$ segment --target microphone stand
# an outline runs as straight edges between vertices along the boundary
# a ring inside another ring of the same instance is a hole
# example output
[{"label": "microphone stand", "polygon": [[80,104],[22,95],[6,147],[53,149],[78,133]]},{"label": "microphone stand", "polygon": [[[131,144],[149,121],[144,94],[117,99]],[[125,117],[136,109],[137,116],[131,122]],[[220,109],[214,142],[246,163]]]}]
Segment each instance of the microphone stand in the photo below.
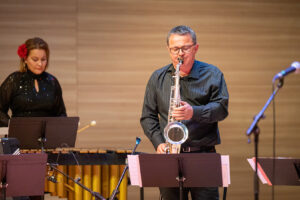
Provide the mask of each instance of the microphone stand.
[{"label": "microphone stand", "polygon": [[249,137],[248,142],[249,144],[250,142],[250,136],[253,132],[254,136],[255,148],[255,165],[254,184],[254,194],[255,200],[258,200],[259,198],[259,190],[258,171],[258,145],[260,130],[258,126],[258,122],[265,117],[264,113],[267,108],[272,101],[279,90],[281,88],[282,88],[284,82],[282,77],[280,80],[279,78],[279,83],[277,84],[277,88],[275,89],[262,109],[254,118],[253,122],[252,123],[248,129],[246,135]]},{"label": "microphone stand", "polygon": [[105,200],[107,199],[105,198],[98,193],[91,190],[79,182],[80,180],[81,179],[76,179],[76,180],[71,177],[63,172],[63,171],[60,170],[52,164],[50,163],[47,164],[51,167],[50,168],[60,173],[72,181],[76,184],[83,188],[83,189],[87,191],[94,197],[96,198],[94,199]]},{"label": "microphone stand", "polygon": [[41,133],[41,137],[37,140],[40,142],[41,146],[41,151],[44,152],[45,152],[45,144],[47,140],[45,135],[46,127],[46,121],[42,121]]},{"label": "microphone stand", "polygon": [[[123,171],[118,183],[116,187],[113,191],[111,197],[110,196],[109,200],[115,200],[116,197],[115,197],[119,192],[118,190],[123,179],[127,170],[128,170],[128,163],[126,163],[126,166]],[[132,155],[134,155],[137,147],[139,144],[141,140],[139,137],[136,137],[136,143],[134,148],[131,154]]]},{"label": "microphone stand", "polygon": [[180,193],[179,197],[181,197],[178,199],[183,200],[183,186],[184,182],[186,179],[183,175],[183,168],[182,161],[179,157],[178,160],[178,176],[176,178],[177,182],[178,180]]}]

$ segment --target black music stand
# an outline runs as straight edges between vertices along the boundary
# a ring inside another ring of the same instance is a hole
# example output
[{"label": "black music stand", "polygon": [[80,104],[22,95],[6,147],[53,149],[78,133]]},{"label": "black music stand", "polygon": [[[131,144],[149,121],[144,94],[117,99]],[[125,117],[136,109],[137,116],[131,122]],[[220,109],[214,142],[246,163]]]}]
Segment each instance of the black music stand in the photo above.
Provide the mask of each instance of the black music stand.
[{"label": "black music stand", "polygon": [[76,139],[79,119],[79,117],[16,117],[10,119],[8,137],[12,137],[17,138],[20,142],[20,149],[45,149],[53,149],[59,147],[64,144],[66,148],[67,147],[74,147]]},{"label": "black music stand", "polygon": [[[138,183],[132,185],[138,185],[141,187],[180,187],[180,199],[182,199],[182,193],[183,187],[216,187],[223,186],[221,157],[220,154],[214,153],[196,153],[192,154],[146,154],[134,155],[138,156],[138,160],[131,162],[129,157],[129,170],[131,179],[132,179],[132,175],[136,176]],[[136,173],[134,172],[139,171]]]},{"label": "black music stand", "polygon": [[[298,174],[299,167],[300,163],[300,159],[291,158],[287,158],[281,157],[283,158],[258,158],[258,170],[260,174],[260,178],[262,183],[264,184],[273,185],[281,185],[300,186],[300,174]],[[252,162],[254,162],[254,160],[252,157]],[[251,159],[248,159],[250,163]]]},{"label": "black music stand", "polygon": [[19,196],[39,196],[44,194],[45,172],[46,170],[47,154],[42,153],[38,154],[33,154],[11,155],[0,155],[0,164],[1,184],[1,189],[0,187],[1,194],[1,199],[6,199],[6,196],[10,196],[14,197]]}]

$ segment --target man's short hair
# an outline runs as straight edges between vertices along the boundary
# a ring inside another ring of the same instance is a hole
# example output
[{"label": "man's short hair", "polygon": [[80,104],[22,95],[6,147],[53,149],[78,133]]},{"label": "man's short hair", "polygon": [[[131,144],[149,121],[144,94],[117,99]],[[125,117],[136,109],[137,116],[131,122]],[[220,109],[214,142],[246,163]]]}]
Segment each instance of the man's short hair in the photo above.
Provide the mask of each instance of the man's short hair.
[{"label": "man's short hair", "polygon": [[184,25],[180,25],[175,27],[170,30],[167,36],[167,44],[169,47],[169,39],[172,34],[185,35],[190,34],[192,38],[193,44],[196,44],[197,42],[196,35],[194,31],[189,27]]}]

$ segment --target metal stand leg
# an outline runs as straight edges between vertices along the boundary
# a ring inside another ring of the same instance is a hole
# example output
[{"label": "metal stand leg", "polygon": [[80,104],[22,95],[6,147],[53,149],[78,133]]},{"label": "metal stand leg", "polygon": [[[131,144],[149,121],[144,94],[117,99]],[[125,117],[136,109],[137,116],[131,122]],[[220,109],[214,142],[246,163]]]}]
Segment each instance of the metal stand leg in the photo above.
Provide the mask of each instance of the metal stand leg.
[{"label": "metal stand leg", "polygon": [[142,187],[140,187],[140,200],[144,200],[144,188]]}]

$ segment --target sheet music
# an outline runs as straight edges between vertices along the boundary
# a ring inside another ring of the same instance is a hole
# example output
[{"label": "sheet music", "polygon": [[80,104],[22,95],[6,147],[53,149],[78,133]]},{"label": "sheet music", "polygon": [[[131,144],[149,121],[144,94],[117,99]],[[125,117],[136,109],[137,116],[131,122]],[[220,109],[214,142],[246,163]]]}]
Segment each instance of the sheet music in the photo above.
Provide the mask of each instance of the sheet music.
[{"label": "sheet music", "polygon": [[[258,176],[262,183],[265,184],[272,185],[272,184],[261,167],[259,163],[258,164]],[[247,159],[247,160],[254,171],[255,171],[255,159],[254,157],[252,158]]]},{"label": "sheet music", "polygon": [[140,166],[139,159],[138,155],[128,155],[128,162],[129,170],[131,185],[136,185],[142,187],[142,183],[140,170]]},{"label": "sheet music", "polygon": [[229,184],[231,184],[230,175],[230,170],[229,155],[221,155],[222,171],[222,177],[223,183],[223,187],[228,187]]}]

